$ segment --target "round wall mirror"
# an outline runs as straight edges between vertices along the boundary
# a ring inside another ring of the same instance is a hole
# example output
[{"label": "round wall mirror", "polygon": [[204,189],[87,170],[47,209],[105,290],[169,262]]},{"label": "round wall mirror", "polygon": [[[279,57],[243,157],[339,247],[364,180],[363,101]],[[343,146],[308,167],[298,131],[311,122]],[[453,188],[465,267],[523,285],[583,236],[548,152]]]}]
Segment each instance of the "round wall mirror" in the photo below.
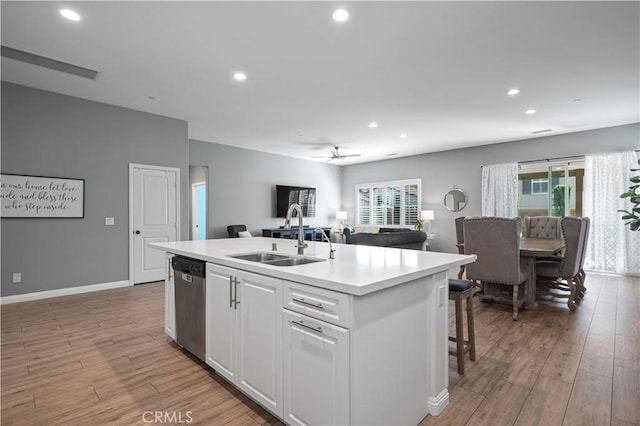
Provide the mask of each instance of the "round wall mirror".
[{"label": "round wall mirror", "polygon": [[447,193],[444,198],[444,204],[447,209],[453,212],[457,212],[463,210],[467,203],[467,197],[463,190],[458,188],[454,188]]}]

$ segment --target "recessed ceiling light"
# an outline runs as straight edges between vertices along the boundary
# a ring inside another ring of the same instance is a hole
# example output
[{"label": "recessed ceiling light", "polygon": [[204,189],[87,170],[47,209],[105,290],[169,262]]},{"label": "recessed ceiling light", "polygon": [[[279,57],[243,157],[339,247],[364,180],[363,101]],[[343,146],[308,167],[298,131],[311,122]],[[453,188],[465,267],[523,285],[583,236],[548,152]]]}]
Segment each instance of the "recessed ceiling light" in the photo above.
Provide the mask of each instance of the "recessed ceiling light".
[{"label": "recessed ceiling light", "polygon": [[550,132],[553,130],[549,128],[550,129],[545,129],[534,131],[533,130],[532,134],[537,134]]},{"label": "recessed ceiling light", "polygon": [[61,15],[67,19],[74,21],[79,21],[81,18],[79,14],[74,11],[70,9],[60,9],[59,11]]},{"label": "recessed ceiling light", "polygon": [[405,133],[401,133],[400,136],[400,138],[405,139],[407,138],[407,134]]},{"label": "recessed ceiling light", "polygon": [[379,125],[375,122],[370,122],[368,125],[369,128],[377,128],[378,126]]},{"label": "recessed ceiling light", "polygon": [[529,109],[525,111],[525,114],[530,115],[534,114],[538,111],[534,109]]},{"label": "recessed ceiling light", "polygon": [[386,154],[386,156],[395,156],[399,154],[397,153],[390,153]]},{"label": "recessed ceiling light", "polygon": [[348,20],[349,18],[349,13],[344,9],[338,9],[333,12],[332,17],[336,22],[343,22]]},{"label": "recessed ceiling light", "polygon": [[233,78],[238,81],[245,81],[247,78],[246,74],[242,72],[236,72],[233,74]]},{"label": "recessed ceiling light", "polygon": [[508,90],[507,94],[511,96],[518,95],[516,94],[520,93],[520,90],[516,88],[511,88],[513,89]]}]

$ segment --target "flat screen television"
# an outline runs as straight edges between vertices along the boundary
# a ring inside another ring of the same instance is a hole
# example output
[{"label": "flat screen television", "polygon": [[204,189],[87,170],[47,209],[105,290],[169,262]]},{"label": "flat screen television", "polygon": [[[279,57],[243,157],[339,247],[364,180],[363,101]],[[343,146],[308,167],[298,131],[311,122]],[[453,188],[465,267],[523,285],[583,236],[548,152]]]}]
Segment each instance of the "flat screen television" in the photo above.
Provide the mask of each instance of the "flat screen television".
[{"label": "flat screen television", "polygon": [[316,213],[316,188],[302,187],[294,186],[276,185],[276,217],[286,217],[287,210],[291,204],[296,203],[300,205],[302,209],[304,217],[313,217]]}]

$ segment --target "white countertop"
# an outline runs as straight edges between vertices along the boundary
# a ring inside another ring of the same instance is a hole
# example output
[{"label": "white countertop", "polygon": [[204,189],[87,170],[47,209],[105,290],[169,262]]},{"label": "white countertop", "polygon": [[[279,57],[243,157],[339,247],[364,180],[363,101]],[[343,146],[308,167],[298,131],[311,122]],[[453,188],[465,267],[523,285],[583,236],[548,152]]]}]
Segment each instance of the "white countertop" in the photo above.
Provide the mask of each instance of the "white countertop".
[{"label": "white countertop", "polygon": [[334,243],[335,259],[329,260],[329,243],[306,241],[309,247],[305,249],[304,256],[325,259],[325,261],[295,266],[281,267],[233,258],[227,255],[258,252],[271,252],[272,243],[277,243],[277,254],[297,255],[296,240],[273,238],[253,237],[255,238],[234,238],[149,244],[149,246],[171,253],[190,257],[221,265],[355,295],[363,295],[399,284],[447,270],[454,267],[474,262],[476,256],[358,245],[351,245]]}]

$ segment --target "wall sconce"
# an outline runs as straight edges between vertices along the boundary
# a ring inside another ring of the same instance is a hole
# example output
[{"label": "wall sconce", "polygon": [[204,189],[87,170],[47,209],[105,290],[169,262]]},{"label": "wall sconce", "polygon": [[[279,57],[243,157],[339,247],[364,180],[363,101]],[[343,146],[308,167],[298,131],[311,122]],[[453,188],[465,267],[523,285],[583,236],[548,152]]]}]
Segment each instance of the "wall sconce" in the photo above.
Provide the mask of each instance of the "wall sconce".
[{"label": "wall sconce", "polygon": [[341,233],[344,229],[344,222],[347,218],[347,212],[345,211],[337,211],[336,214],[336,219],[340,221],[340,224],[339,229]]},{"label": "wall sconce", "polygon": [[431,221],[435,219],[434,211],[432,210],[422,210],[421,213],[420,218],[422,221],[427,223],[427,227],[426,231],[427,235],[431,234]]}]

